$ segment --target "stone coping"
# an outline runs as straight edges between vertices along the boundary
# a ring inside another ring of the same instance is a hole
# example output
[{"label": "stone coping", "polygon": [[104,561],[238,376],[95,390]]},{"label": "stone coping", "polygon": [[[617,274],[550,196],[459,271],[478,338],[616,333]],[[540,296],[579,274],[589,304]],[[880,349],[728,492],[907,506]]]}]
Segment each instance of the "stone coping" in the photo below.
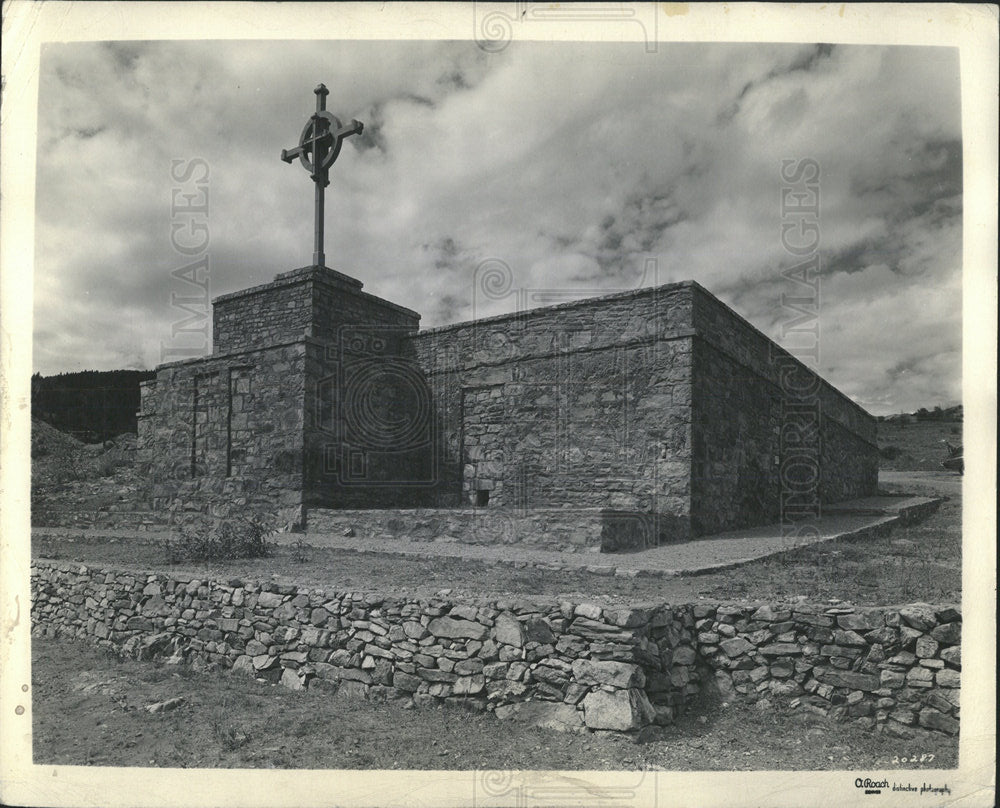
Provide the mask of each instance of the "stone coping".
[{"label": "stone coping", "polygon": [[421,329],[413,338],[418,338],[431,335],[488,324],[545,316],[550,312],[598,306],[610,301],[631,299],[697,286],[695,281],[687,280],[651,287],[644,287],[545,306],[540,306],[516,312],[496,315],[450,324]]},{"label": "stone coping", "polygon": [[325,267],[307,266],[276,274],[273,281],[242,289],[216,296],[212,300],[213,305],[239,298],[267,292],[279,288],[296,284],[314,277],[318,277],[321,272],[330,273],[326,278],[329,282],[359,289],[363,288],[363,283],[345,274]]},{"label": "stone coping", "polygon": [[[803,614],[880,614],[915,605],[928,605],[925,601],[910,600],[884,604],[859,604],[837,598],[811,600],[804,596],[777,598],[758,597],[736,598],[716,597],[694,600],[689,598],[671,599],[609,595],[597,592],[566,595],[495,593],[476,595],[445,587],[428,594],[415,594],[411,591],[364,587],[333,587],[303,586],[290,576],[225,576],[202,570],[190,570],[182,564],[161,569],[145,564],[116,563],[103,561],[93,563],[39,557],[31,559],[30,570],[49,569],[72,573],[111,573],[146,579],[168,579],[187,584],[194,581],[258,592],[271,592],[287,594],[291,592],[320,593],[327,596],[375,600],[410,600],[426,603],[450,602],[524,611],[555,607],[567,602],[606,611],[663,609],[681,607],[715,610],[719,608],[754,609],[764,606],[787,609]],[[962,610],[961,602],[942,600],[933,602],[933,608]]]},{"label": "stone coping", "polygon": [[[168,362],[157,365],[155,369],[157,371],[164,369],[180,367],[213,361],[231,360],[235,357],[244,356],[296,346],[305,344],[310,338],[305,335],[292,340],[259,347],[224,353],[211,353],[196,357]],[[142,384],[155,386],[158,380],[152,379]]]}]

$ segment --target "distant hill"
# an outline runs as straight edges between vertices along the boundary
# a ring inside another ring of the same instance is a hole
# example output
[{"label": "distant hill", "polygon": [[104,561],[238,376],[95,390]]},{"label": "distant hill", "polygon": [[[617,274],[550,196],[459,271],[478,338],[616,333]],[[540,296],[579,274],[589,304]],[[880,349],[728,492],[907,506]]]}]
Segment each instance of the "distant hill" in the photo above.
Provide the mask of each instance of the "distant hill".
[{"label": "distant hill", "polygon": [[963,405],[956,405],[945,409],[937,405],[931,409],[921,408],[911,413],[902,413],[885,416],[878,416],[877,420],[885,422],[907,422],[930,421],[959,422],[963,421]]},{"label": "distant hill", "polygon": [[37,373],[32,376],[31,383],[32,416],[81,441],[90,443],[106,441],[127,432],[133,433],[137,431],[136,413],[140,404],[140,382],[154,378],[156,371],[117,370],[113,371],[85,371],[45,377]]}]

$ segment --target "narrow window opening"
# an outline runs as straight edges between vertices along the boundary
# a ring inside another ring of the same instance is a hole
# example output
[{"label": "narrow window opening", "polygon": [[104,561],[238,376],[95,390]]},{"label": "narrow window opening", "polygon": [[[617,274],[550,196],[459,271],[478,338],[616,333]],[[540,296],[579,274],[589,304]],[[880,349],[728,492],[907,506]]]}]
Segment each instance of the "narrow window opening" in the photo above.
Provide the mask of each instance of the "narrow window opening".
[{"label": "narrow window opening", "polygon": [[478,489],[476,492],[476,507],[484,507],[488,505],[490,493],[489,490],[483,489]]}]

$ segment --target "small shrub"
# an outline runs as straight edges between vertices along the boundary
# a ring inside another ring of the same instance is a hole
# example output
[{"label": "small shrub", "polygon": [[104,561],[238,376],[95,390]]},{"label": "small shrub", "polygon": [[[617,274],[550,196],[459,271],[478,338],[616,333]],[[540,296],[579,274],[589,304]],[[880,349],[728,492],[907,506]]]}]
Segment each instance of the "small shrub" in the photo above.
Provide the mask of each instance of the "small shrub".
[{"label": "small shrub", "polygon": [[212,729],[214,737],[224,750],[229,752],[238,750],[252,740],[252,735],[249,731],[242,727],[215,719],[212,723]]},{"label": "small shrub", "polygon": [[308,562],[309,558],[307,551],[309,546],[302,538],[298,538],[292,545],[292,558],[298,563],[304,563]]},{"label": "small shrub", "polygon": [[877,587],[881,581],[877,570],[869,566],[864,566],[857,570],[854,580],[858,586],[867,587]]},{"label": "small shrub", "polygon": [[210,525],[204,524],[185,525],[180,528],[178,538],[165,543],[164,549],[168,563],[177,563],[182,561],[223,560],[266,557],[270,554],[267,538],[275,532],[274,519],[260,514],[250,514],[226,517]]},{"label": "small shrub", "polygon": [[105,477],[113,476],[120,464],[121,466],[120,458],[114,451],[108,451],[99,456],[97,460],[98,470],[98,476]]},{"label": "small shrub", "polygon": [[61,559],[64,557],[56,544],[46,539],[39,543],[37,554],[40,557],[53,560]]}]

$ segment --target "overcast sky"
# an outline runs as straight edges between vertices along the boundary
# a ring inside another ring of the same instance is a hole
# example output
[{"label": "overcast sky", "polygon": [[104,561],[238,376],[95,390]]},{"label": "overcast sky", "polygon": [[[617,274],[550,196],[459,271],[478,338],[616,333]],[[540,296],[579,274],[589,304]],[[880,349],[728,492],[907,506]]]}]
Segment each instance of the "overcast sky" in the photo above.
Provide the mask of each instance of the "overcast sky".
[{"label": "overcast sky", "polygon": [[435,326],[514,309],[515,295],[473,309],[473,271],[486,258],[505,262],[517,288],[580,297],[694,278],[776,340],[794,313],[782,307],[782,294],[801,293],[781,272],[797,263],[781,246],[781,160],[814,158],[820,166],[820,372],[874,415],[960,402],[962,187],[958,52],[947,48],[790,45],[663,44],[652,54],[640,44],[515,43],[489,55],[471,42],[121,42],[47,45],[41,60],[36,235],[34,369],[46,374],[83,369],[152,368],[162,360],[162,346],[188,344],[171,337],[171,325],[184,318],[170,299],[194,290],[172,274],[189,263],[171,244],[171,194],[195,190],[171,177],[171,160],[205,159],[208,167],[211,296],[270,281],[276,273],[311,264],[313,190],[305,170],[280,161],[281,148],[293,148],[314,105],[313,87],[322,80],[331,89],[327,107],[342,119],[361,119],[366,133],[346,141],[327,190],[327,265],[358,278],[368,291],[422,312],[422,326]]}]

